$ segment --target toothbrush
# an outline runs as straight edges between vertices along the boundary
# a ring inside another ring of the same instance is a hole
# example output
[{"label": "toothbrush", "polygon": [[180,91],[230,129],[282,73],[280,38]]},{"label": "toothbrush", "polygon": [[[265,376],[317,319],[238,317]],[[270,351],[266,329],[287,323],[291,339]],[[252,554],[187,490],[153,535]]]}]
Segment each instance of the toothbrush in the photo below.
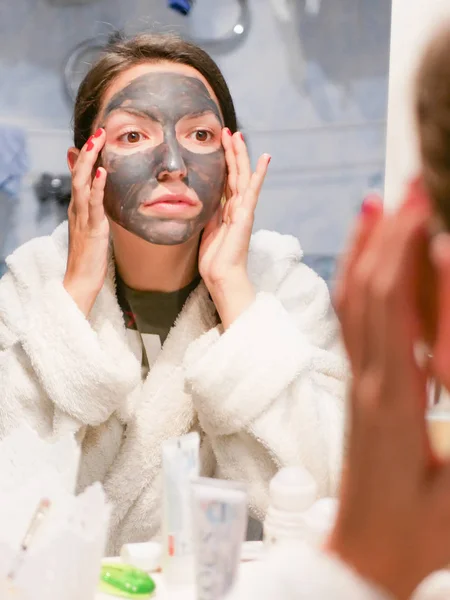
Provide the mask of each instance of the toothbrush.
[{"label": "toothbrush", "polygon": [[44,519],[48,513],[51,503],[48,498],[43,498],[39,503],[34,513],[24,537],[21,543],[20,549],[16,559],[10,571],[7,576],[7,578],[11,583],[15,578],[23,562],[30,544],[33,540]]}]

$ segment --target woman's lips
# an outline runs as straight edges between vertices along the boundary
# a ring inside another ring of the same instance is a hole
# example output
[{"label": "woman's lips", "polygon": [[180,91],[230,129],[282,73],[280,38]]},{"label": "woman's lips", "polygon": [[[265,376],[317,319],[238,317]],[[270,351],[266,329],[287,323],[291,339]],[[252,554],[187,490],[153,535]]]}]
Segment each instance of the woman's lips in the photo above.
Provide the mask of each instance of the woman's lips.
[{"label": "woman's lips", "polygon": [[155,213],[171,215],[178,215],[188,214],[191,216],[201,211],[201,203],[184,195],[167,194],[142,203],[140,210],[146,213]]}]

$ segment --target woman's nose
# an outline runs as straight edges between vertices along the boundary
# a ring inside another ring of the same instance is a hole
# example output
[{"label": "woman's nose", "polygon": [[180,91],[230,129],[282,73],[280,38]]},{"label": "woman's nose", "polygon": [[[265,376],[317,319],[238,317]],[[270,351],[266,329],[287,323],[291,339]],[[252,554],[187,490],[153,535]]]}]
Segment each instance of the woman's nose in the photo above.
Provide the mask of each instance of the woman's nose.
[{"label": "woman's nose", "polygon": [[187,174],[186,166],[181,153],[181,149],[176,139],[166,141],[160,165],[157,175],[157,180],[176,179],[183,179]]}]

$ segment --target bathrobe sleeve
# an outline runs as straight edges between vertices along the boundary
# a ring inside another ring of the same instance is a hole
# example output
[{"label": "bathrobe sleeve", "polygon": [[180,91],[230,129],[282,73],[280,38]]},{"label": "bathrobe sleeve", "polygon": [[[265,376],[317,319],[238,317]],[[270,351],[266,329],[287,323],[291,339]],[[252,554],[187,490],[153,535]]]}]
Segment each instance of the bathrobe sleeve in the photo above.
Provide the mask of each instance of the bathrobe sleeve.
[{"label": "bathrobe sleeve", "polygon": [[[342,459],[347,365],[338,337],[338,326],[325,282],[303,263],[300,256],[292,253],[287,260],[276,261],[276,284],[272,291],[258,291],[255,301],[225,332],[219,326],[205,334],[190,347],[185,360],[187,384],[199,416],[200,425],[211,439],[218,464],[216,476],[248,482],[250,511],[253,517],[263,520],[268,502],[268,483],[280,467],[298,465],[305,467],[316,479],[320,496],[334,495],[338,486]],[[265,276],[265,288],[270,287]]]},{"label": "bathrobe sleeve", "polygon": [[[55,258],[54,244],[50,237],[32,241],[11,256],[10,268],[0,281],[0,437],[19,425],[27,423],[43,434],[55,433],[54,426],[59,423],[71,421],[70,430],[76,430],[86,425],[96,426],[106,421],[124,400],[125,395],[140,381],[139,365],[134,357],[121,341],[116,331],[106,322],[97,321],[97,331],[92,326],[63,287],[62,276],[58,276],[59,262]],[[45,277],[39,270],[43,263],[47,272]]]},{"label": "bathrobe sleeve", "polygon": [[[321,550],[309,546],[302,542],[285,542],[274,547],[269,551],[262,561],[244,564],[241,569],[236,585],[225,600],[275,600],[279,598],[285,600],[394,600],[392,595],[374,583],[367,581],[345,563]],[[433,573],[420,583],[410,600],[447,600],[450,596],[450,574],[447,569]]]},{"label": "bathrobe sleeve", "polygon": [[226,600],[274,600],[279,598],[285,600],[393,600],[393,598],[383,590],[363,579],[343,562],[325,553],[299,542],[279,545],[274,549],[260,562],[244,564],[236,586],[228,596]]}]

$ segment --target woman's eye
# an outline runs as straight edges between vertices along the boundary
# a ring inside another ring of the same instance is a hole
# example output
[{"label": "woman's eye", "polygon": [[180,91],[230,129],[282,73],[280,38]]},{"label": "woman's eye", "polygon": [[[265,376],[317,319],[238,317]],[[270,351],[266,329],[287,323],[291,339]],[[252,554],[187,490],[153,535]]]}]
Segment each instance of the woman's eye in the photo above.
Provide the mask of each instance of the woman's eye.
[{"label": "woman's eye", "polygon": [[139,132],[131,131],[133,132],[128,132],[124,134],[120,137],[120,141],[124,141],[128,143],[133,144],[138,142],[142,140],[143,136]]},{"label": "woman's eye", "polygon": [[210,132],[205,130],[198,130],[193,133],[193,135],[196,141],[201,142],[205,142],[210,140],[212,136]]}]

